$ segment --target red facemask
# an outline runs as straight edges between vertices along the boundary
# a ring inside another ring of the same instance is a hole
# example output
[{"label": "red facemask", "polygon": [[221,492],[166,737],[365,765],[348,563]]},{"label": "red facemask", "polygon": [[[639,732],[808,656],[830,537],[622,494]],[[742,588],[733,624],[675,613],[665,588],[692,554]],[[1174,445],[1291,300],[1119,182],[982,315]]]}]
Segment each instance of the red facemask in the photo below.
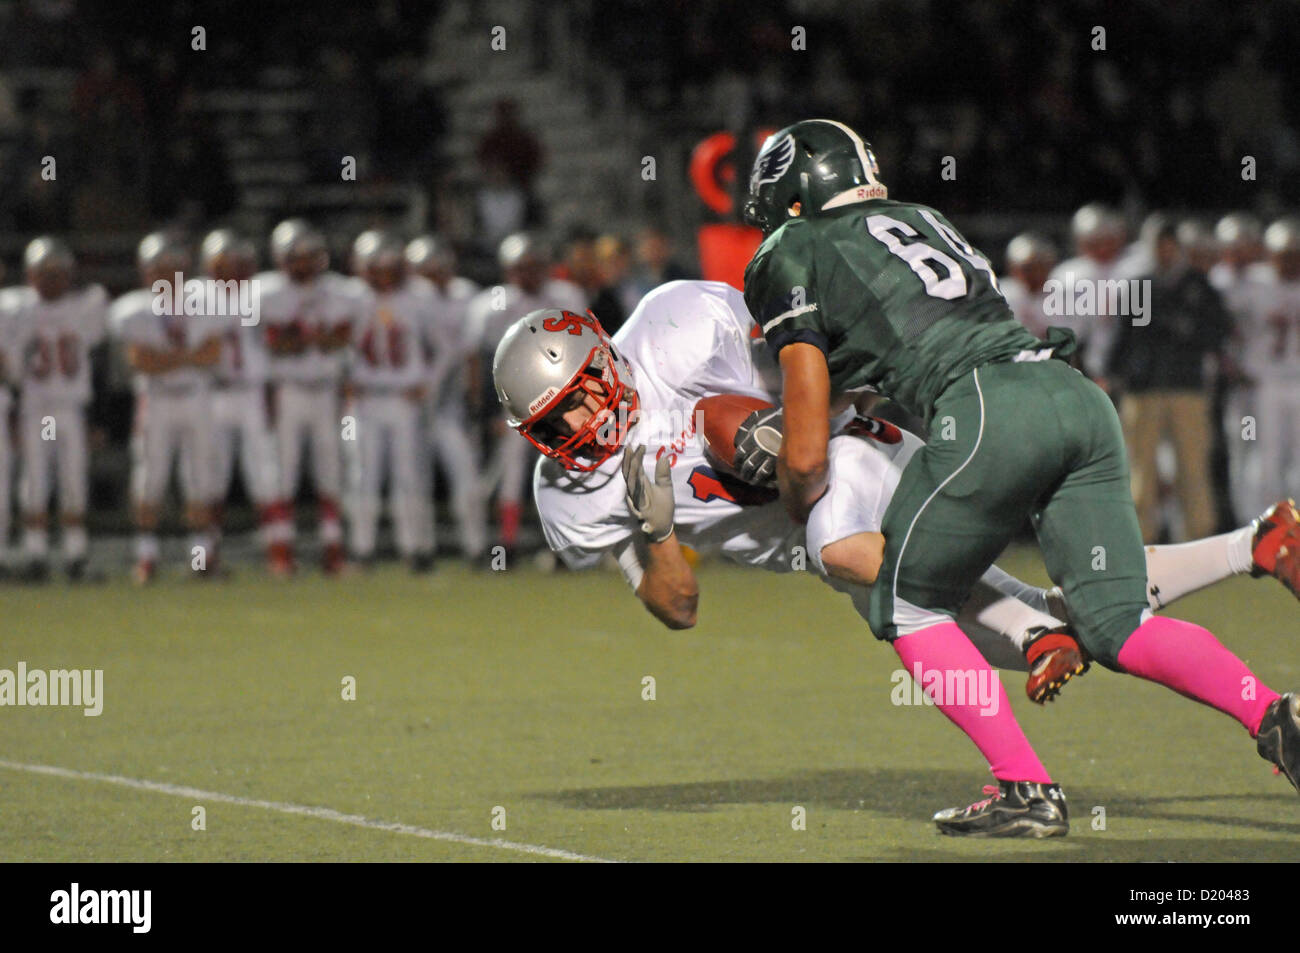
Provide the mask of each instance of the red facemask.
[{"label": "red facemask", "polygon": [[[519,431],[545,456],[558,460],[566,469],[581,472],[592,472],[622,447],[628,429],[638,409],[637,394],[619,377],[616,360],[603,343],[592,348],[583,370],[534,414],[519,425]],[[572,396],[580,391],[597,399],[600,406],[576,432],[568,436],[553,428],[545,419],[558,408],[567,406]]]}]

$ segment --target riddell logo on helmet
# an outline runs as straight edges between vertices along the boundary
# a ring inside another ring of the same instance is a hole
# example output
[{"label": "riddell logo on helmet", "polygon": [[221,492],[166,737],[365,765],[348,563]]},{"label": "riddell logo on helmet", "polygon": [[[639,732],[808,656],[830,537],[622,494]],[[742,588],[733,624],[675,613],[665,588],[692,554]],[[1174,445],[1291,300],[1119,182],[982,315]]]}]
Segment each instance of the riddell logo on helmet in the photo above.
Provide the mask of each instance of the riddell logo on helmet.
[{"label": "riddell logo on helmet", "polygon": [[528,408],[529,416],[534,416],[556,396],[559,392],[559,388],[552,384],[544,393],[529,404]]}]

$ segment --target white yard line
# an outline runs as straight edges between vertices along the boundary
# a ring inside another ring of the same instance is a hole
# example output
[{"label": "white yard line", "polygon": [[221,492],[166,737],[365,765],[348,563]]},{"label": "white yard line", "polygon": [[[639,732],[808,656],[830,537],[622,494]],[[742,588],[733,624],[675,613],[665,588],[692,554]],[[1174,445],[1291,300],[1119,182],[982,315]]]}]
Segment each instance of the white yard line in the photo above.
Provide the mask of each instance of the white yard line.
[{"label": "white yard line", "polygon": [[174,784],[71,769],[54,766],[16,762],[0,759],[0,768],[34,774],[113,784],[123,787],[202,801],[224,803],[337,822],[363,828],[473,846],[486,847],[563,860],[600,863],[615,863],[615,861],[565,850],[498,839],[479,838],[452,832],[433,830],[396,822],[378,820],[325,808],[249,798]]}]

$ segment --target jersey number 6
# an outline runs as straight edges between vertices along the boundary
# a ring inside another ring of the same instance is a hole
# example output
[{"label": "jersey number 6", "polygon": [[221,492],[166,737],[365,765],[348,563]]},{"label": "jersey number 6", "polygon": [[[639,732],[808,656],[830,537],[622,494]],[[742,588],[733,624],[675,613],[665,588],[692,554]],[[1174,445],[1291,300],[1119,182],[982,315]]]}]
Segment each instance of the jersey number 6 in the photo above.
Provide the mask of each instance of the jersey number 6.
[{"label": "jersey number 6", "polygon": [[[953,257],[932,246],[910,225],[884,214],[874,214],[866,219],[867,228],[871,235],[884,244],[891,253],[905,262],[924,284],[927,295],[951,301],[968,293],[967,278],[960,265]],[[993,289],[1000,294],[1000,289],[990,264],[952,228],[941,222],[928,210],[918,210],[921,216],[945,242],[953,252],[971,264],[976,270],[985,272]],[[946,274],[942,277],[932,265],[942,267]]]}]

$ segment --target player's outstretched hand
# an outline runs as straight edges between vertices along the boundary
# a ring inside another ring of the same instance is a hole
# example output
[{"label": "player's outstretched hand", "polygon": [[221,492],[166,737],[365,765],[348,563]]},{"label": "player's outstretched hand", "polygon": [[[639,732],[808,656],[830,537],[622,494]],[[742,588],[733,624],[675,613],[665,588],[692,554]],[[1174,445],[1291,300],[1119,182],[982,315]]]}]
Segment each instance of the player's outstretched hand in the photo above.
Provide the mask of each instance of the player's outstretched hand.
[{"label": "player's outstretched hand", "polygon": [[622,472],[627,485],[627,500],[630,511],[641,523],[641,528],[652,542],[662,542],[672,534],[674,526],[674,498],[669,455],[663,455],[657,460],[653,482],[648,476],[643,465],[646,446],[625,449],[622,464]]},{"label": "player's outstretched hand", "polygon": [[754,410],[736,430],[735,442],[736,452],[733,465],[743,481],[752,485],[775,488],[777,484],[777,457],[780,451],[783,435],[783,417],[780,408]]}]

